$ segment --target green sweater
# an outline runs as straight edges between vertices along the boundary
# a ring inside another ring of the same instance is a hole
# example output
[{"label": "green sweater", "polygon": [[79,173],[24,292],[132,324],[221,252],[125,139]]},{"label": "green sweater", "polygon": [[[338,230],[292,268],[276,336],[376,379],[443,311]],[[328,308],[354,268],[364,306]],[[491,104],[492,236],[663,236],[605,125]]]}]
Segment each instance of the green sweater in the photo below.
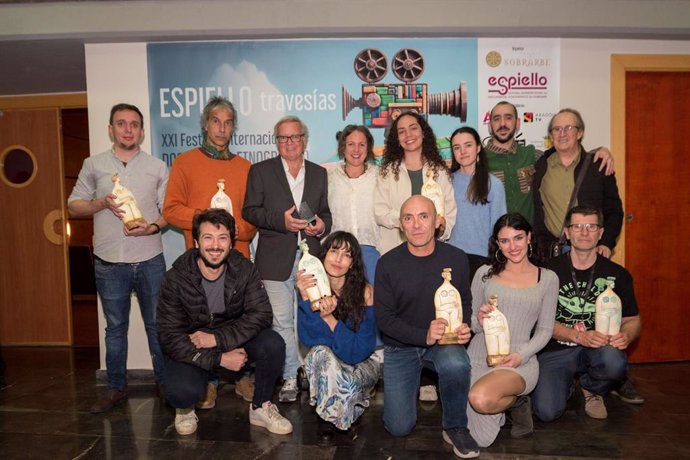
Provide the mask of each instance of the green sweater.
[{"label": "green sweater", "polygon": [[505,189],[507,212],[519,212],[532,224],[534,216],[534,208],[532,183],[536,161],[543,154],[532,145],[525,146],[514,143],[512,148],[508,150],[497,147],[489,140],[485,149],[489,164],[489,171],[501,180]]}]

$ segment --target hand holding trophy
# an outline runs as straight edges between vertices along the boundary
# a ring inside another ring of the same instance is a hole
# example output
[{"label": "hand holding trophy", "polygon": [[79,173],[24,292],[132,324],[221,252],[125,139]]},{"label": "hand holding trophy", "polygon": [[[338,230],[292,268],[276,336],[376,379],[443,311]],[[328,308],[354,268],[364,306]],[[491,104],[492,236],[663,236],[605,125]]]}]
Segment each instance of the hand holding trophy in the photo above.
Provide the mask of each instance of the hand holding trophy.
[{"label": "hand holding trophy", "polygon": [[606,280],[607,288],[598,295],[595,304],[595,330],[610,337],[619,333],[622,320],[622,305],[620,297],[613,291],[614,285],[614,281]]},{"label": "hand holding trophy", "polygon": [[120,182],[120,178],[118,173],[114,173],[111,178],[114,185],[111,193],[116,197],[115,201],[123,212],[121,219],[128,230],[132,230],[141,224],[145,226],[148,225],[141,212],[131,191],[125,187]]},{"label": "hand holding trophy", "polygon": [[324,297],[332,295],[329,281],[324,267],[321,261],[316,257],[310,254],[306,240],[302,239],[299,244],[303,254],[298,264],[298,269],[303,271],[308,274],[313,275],[316,281],[316,285],[306,288],[308,299],[311,303],[312,310],[319,310],[319,301]]},{"label": "hand holding trophy", "polygon": [[436,318],[442,318],[446,320],[448,324],[442,338],[438,340],[438,344],[446,345],[449,344],[458,344],[459,338],[455,330],[462,325],[462,305],[459,291],[450,283],[452,277],[451,272],[452,268],[444,268],[441,275],[444,280],[440,287],[436,291],[434,297],[434,301],[436,313]]},{"label": "hand holding trophy", "polygon": [[489,305],[494,308],[483,318],[483,326],[487,351],[487,364],[491,367],[501,364],[506,356],[510,353],[510,334],[507,320],[505,316],[498,308],[498,297],[494,294],[489,297]]}]

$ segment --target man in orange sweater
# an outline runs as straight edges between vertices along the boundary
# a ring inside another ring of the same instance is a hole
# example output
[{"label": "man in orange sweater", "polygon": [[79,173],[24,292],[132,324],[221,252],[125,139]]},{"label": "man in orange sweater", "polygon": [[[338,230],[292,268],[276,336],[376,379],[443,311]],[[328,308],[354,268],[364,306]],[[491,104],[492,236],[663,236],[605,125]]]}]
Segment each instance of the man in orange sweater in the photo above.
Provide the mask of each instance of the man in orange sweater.
[{"label": "man in orange sweater", "polygon": [[183,230],[186,249],[193,248],[192,229],[193,216],[202,210],[210,208],[212,198],[218,191],[218,181],[223,178],[225,186],[224,191],[232,203],[232,213],[237,224],[235,248],[246,257],[250,258],[249,245],[256,232],[256,228],[242,217],[241,212],[245,196],[248,173],[251,165],[249,161],[229,151],[229,143],[237,123],[237,113],[231,102],[223,97],[217,96],[210,99],[204,108],[201,118],[203,141],[201,146],[183,153],[176,158],[173,163],[165,199],[163,214],[169,223]]},{"label": "man in orange sweater", "polygon": [[[211,201],[219,189],[218,184],[220,179],[224,180],[224,192],[230,199],[236,226],[234,248],[250,259],[249,245],[256,233],[256,228],[242,217],[242,209],[244,202],[249,169],[251,165],[249,161],[229,151],[229,143],[237,123],[237,113],[231,102],[225,98],[217,96],[208,100],[201,116],[201,122],[203,141],[201,146],[183,153],[174,160],[164,202],[163,215],[167,222],[183,230],[186,249],[194,247],[192,235],[192,224],[194,216],[203,210],[213,207]],[[218,383],[218,379],[214,378],[209,381],[206,394],[196,405],[198,409],[209,409],[215,406]],[[236,382],[235,393],[251,403],[255,386],[246,374]]]}]

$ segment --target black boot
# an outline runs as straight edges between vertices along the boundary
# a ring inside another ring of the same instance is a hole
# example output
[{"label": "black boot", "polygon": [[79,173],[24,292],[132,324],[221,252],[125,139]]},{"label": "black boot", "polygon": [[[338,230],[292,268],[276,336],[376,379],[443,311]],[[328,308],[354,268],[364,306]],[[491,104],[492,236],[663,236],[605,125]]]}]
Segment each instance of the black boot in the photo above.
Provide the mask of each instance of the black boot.
[{"label": "black boot", "polygon": [[335,426],[331,423],[324,420],[318,417],[317,440],[317,445],[322,447],[326,447],[333,446],[335,438],[336,430]]},{"label": "black boot", "polygon": [[511,434],[511,438],[521,438],[526,437],[532,434],[534,430],[531,406],[531,398],[528,396],[520,396],[509,409],[509,413],[512,421]]}]

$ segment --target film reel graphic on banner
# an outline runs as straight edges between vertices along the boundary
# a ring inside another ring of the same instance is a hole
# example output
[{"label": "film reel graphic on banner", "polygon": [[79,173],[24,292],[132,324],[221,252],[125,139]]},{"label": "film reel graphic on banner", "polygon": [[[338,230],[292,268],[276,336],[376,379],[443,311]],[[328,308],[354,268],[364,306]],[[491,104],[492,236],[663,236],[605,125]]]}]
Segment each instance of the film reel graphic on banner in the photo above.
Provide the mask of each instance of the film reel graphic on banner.
[{"label": "film reel graphic on banner", "polygon": [[421,53],[411,48],[402,48],[394,54],[391,66],[393,74],[402,83],[379,83],[388,73],[388,62],[385,55],[379,50],[372,48],[365,48],[357,54],[354,61],[354,73],[363,81],[360,98],[355,99],[343,85],[342,90],[342,116],[344,121],[350,112],[356,108],[362,109],[362,124],[370,128],[387,128],[404,112],[414,111],[424,116],[427,121],[430,114],[452,116],[458,118],[464,123],[467,118],[467,83],[461,80],[457,89],[442,93],[429,94],[427,83],[417,82],[424,71],[424,60]]}]

